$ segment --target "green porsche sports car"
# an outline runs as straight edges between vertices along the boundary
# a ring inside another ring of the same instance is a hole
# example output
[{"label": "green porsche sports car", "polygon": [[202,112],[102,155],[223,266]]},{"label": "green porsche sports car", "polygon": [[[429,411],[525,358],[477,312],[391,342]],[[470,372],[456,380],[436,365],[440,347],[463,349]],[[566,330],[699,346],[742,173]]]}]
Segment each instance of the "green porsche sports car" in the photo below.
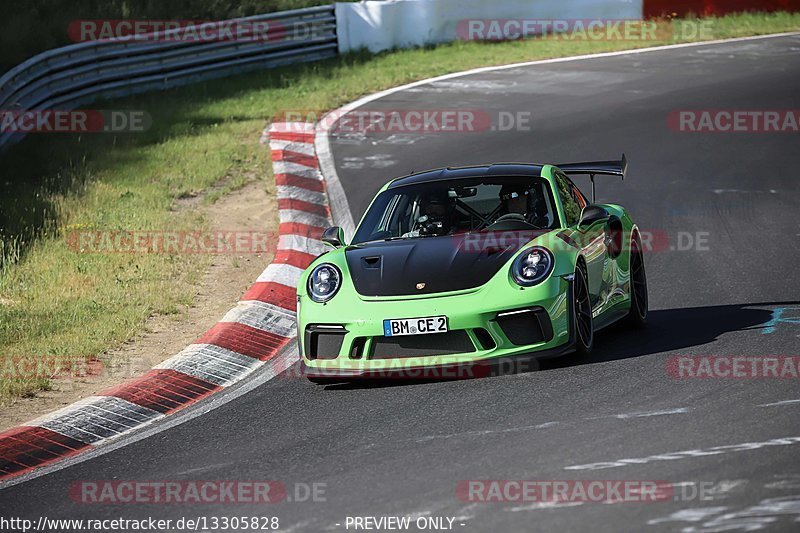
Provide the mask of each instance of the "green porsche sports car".
[{"label": "green porsche sports car", "polygon": [[590,202],[568,176],[580,173],[591,177],[593,201],[596,175],[625,176],[627,165],[624,155],[621,160],[557,165],[507,164],[439,169],[410,175],[388,182],[373,200],[348,244],[340,227],[328,228],[321,239],[333,249],[319,256],[301,276],[298,288],[298,339],[305,376],[315,382],[395,375],[411,377],[437,376],[419,371],[519,360],[521,356],[546,357],[572,352],[585,356],[592,351],[595,331],[624,318],[637,327],[646,324],[648,310],[647,289],[640,232],[623,206]]}]

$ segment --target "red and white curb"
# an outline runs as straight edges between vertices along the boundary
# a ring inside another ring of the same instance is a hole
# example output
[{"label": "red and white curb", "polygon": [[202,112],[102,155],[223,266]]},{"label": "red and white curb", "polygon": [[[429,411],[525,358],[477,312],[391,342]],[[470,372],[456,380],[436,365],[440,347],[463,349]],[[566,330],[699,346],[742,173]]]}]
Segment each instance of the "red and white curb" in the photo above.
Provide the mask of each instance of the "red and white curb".
[{"label": "red and white curb", "polygon": [[237,305],[218,323],[187,348],[141,376],[20,426],[0,433],[0,481],[21,475],[100,445],[168,416],[240,381],[257,370],[275,376],[298,360],[296,352],[280,352],[295,337],[296,289],[301,272],[326,248],[320,240],[323,230],[332,224],[326,189],[315,150],[315,128],[313,124],[297,123],[275,123],[265,132],[261,140],[271,148],[280,217],[280,238],[275,258]]}]

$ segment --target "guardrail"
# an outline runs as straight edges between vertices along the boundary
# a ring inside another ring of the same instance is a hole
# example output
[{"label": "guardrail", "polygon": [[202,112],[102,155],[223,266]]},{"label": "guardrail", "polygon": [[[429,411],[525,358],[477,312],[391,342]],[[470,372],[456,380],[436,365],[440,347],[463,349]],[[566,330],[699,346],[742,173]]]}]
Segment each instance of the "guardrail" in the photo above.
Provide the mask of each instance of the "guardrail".
[{"label": "guardrail", "polygon": [[[153,35],[85,42],[55,49],[42,53],[13,68],[0,78],[0,112],[40,111],[50,109],[67,110],[103,98],[116,98],[153,90],[161,90],[186,84],[248,71],[277,67],[293,63],[314,61],[335,56],[338,52],[335,10],[333,5],[322,6],[260,15],[227,21],[211,22],[193,28],[194,34],[221,35],[218,39],[191,39],[186,28],[178,28],[164,32],[155,40]],[[2,132],[0,136],[0,151],[22,139],[25,134],[17,132]],[[225,36],[224,28],[237,27],[236,33]]]}]

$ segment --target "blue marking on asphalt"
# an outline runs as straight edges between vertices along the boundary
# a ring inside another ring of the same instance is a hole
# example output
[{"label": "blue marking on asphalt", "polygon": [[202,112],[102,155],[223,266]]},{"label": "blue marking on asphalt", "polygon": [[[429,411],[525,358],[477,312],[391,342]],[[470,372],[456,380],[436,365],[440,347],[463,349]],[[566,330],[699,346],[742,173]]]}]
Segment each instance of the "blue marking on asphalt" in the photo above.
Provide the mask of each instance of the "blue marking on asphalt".
[{"label": "blue marking on asphalt", "polygon": [[784,312],[788,310],[795,310],[800,311],[800,307],[779,307],[772,310],[772,317],[769,322],[766,323],[764,328],[761,334],[770,334],[775,332],[779,323],[786,323],[800,325],[800,316],[792,317],[784,317]]}]

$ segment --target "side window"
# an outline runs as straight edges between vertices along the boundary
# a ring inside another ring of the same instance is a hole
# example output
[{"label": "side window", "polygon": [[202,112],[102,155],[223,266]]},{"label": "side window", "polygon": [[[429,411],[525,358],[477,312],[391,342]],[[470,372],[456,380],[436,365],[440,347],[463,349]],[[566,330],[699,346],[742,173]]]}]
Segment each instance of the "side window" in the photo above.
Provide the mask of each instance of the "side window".
[{"label": "side window", "polygon": [[577,224],[579,220],[582,211],[582,207],[576,199],[573,191],[573,187],[567,178],[562,173],[558,172],[555,175],[558,188],[558,194],[563,207],[566,219],[566,225],[571,226]]},{"label": "side window", "polygon": [[579,205],[581,209],[585,208],[588,203],[588,201],[577,186],[573,182],[567,178],[568,181],[571,187],[572,195],[573,197]]}]

